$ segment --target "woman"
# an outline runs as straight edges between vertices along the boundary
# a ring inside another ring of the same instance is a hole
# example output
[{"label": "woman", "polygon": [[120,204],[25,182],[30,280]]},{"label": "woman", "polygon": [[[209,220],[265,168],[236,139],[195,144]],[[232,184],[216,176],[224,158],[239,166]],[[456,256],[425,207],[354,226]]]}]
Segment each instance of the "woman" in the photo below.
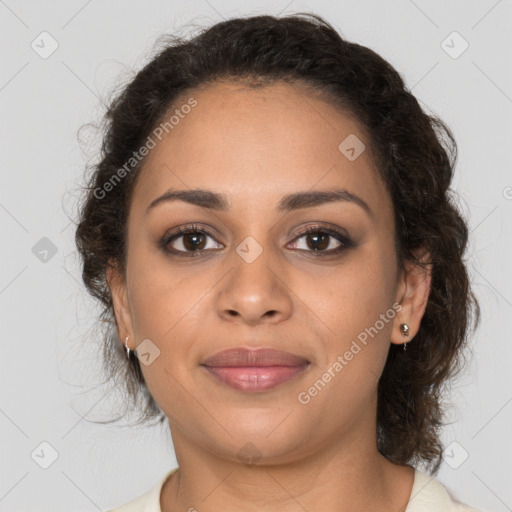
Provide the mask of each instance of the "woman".
[{"label": "woman", "polygon": [[86,287],[104,306],[104,317],[111,320],[105,339],[106,367],[114,379],[123,375],[129,397],[143,398],[142,419],[168,420],[179,467],[167,473],[153,489],[115,511],[237,510],[380,511],[475,510],[455,501],[442,484],[416,467],[421,462],[435,475],[441,462],[441,387],[459,370],[472,316],[476,327],[480,315],[463,260],[468,234],[467,225],[450,197],[457,147],[446,124],[423,111],[392,66],[368,48],[344,40],[321,17],[302,14],[280,18],[261,16],[224,21],[187,40],[173,39],[134,79],[110,105],[101,161],[92,171],[76,234]]}]

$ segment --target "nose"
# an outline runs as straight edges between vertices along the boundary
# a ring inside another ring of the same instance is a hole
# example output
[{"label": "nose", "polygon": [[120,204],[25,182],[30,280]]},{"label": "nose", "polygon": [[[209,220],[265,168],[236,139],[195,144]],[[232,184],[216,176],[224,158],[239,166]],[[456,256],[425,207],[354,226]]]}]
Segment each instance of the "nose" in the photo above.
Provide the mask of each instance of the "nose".
[{"label": "nose", "polygon": [[217,299],[218,314],[226,321],[242,323],[253,326],[262,323],[279,323],[289,318],[292,310],[292,301],[291,292],[286,282],[286,278],[276,265],[271,263],[264,252],[255,260],[249,263],[236,256],[238,260],[235,265],[223,281],[223,285]]}]

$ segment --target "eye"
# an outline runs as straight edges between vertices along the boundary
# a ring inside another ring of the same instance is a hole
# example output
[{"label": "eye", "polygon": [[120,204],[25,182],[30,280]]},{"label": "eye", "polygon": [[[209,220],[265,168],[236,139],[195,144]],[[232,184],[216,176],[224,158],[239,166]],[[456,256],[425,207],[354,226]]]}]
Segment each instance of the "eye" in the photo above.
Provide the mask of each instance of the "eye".
[{"label": "eye", "polygon": [[[164,250],[171,253],[178,253],[185,256],[193,256],[200,255],[201,252],[208,250],[222,248],[222,244],[217,243],[210,233],[199,228],[196,224],[177,228],[174,233],[165,236],[160,243]],[[208,244],[208,238],[215,242]]]},{"label": "eye", "polygon": [[[350,247],[352,243],[349,237],[337,230],[324,227],[313,226],[308,228],[304,231],[292,242],[295,248],[302,251],[318,253],[318,256],[338,254]],[[304,238],[304,243],[296,242],[299,240]]]},{"label": "eye", "polygon": [[[223,248],[224,246],[216,241],[214,237],[206,230],[201,229],[197,224],[178,227],[172,234],[163,237],[159,244],[165,252],[180,256],[191,257],[201,256],[203,252],[210,251]],[[319,257],[339,254],[353,245],[349,237],[345,234],[335,229],[317,226],[312,226],[301,232],[287,247],[305,252],[311,252]],[[300,242],[301,238],[305,241]]]}]

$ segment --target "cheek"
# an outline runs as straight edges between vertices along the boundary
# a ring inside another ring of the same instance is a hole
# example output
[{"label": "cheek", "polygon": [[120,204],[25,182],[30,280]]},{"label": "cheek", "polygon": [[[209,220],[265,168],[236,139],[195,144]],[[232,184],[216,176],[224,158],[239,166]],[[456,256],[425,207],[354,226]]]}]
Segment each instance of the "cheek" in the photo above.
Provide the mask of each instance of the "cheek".
[{"label": "cheek", "polygon": [[[309,286],[308,292],[303,291],[303,296],[312,298],[307,302],[317,317],[324,321],[325,325],[332,329],[332,334],[339,339],[350,343],[350,339],[356,338],[359,333],[372,326],[388,311],[388,318],[394,314],[392,306],[394,299],[394,276],[390,269],[389,257],[384,254],[377,252],[375,248],[368,245],[353,253],[350,260],[341,265],[330,270],[323,280],[323,285]],[[386,336],[392,330],[390,321],[378,324],[379,329]]]},{"label": "cheek", "polygon": [[184,390],[195,361],[192,341],[199,338],[202,327],[201,316],[201,304],[197,302],[204,293],[204,287],[200,287],[201,280],[187,278],[181,273],[162,264],[150,265],[147,258],[145,265],[133,265],[138,269],[137,274],[132,276],[130,284],[130,298],[134,332],[138,345],[144,340],[150,340],[149,349],[149,364],[145,364],[140,350],[141,371],[151,394],[165,414],[179,424],[181,419],[174,416],[175,412],[188,409],[190,398]]},{"label": "cheek", "polygon": [[[133,253],[132,268],[138,269],[129,280],[129,291],[133,326],[137,343],[149,339],[155,345],[158,356],[149,366],[140,365],[151,391],[160,387],[173,387],[171,374],[180,382],[186,381],[197,365],[202,341],[211,339],[211,322],[207,319],[212,317],[211,293],[207,290],[213,290],[218,280],[218,274],[197,267],[187,269],[178,265],[172,267],[162,257],[149,252],[140,250]],[[174,391],[179,391],[179,385]]]},{"label": "cheek", "polygon": [[[392,320],[396,313],[393,305],[393,285],[386,272],[386,263],[376,257],[359,255],[356,264],[346,266],[331,274],[331,279],[327,280],[328,286],[321,288],[310,287],[308,304],[313,310],[311,329],[319,332],[323,346],[317,353],[318,357],[317,366],[301,392],[302,405],[308,399],[307,409],[310,414],[322,414],[329,408],[329,418],[323,417],[322,421],[334,428],[345,423],[346,418],[359,415],[375,397],[378,381],[384,367],[389,349]],[[332,411],[330,405],[335,402],[338,406]]]},{"label": "cheek", "polygon": [[[311,315],[313,323],[311,327],[320,333],[324,345],[318,361],[318,367],[310,383],[312,385],[319,380],[328,381],[327,389],[319,394],[318,407],[326,406],[333,397],[339,402],[345,412],[359,407],[362,402],[366,402],[374,395],[378,380],[383,370],[389,349],[393,318],[396,314],[396,309],[392,307],[394,302],[394,277],[389,266],[389,257],[377,251],[375,247],[368,245],[355,252],[352,259],[331,272],[323,287],[311,287],[305,296],[312,297],[307,302],[316,315]],[[321,382],[318,387],[323,389]]]},{"label": "cheek", "polygon": [[199,279],[191,275],[189,271],[170,266],[162,256],[154,252],[140,250],[134,251],[131,263],[133,269],[138,269],[131,276],[129,283],[130,300],[132,307],[132,317],[137,339],[147,338],[154,339],[156,343],[161,343],[165,340],[172,339],[173,331],[177,330],[181,321],[189,322],[190,318],[194,318],[194,306],[204,293],[204,279]]}]

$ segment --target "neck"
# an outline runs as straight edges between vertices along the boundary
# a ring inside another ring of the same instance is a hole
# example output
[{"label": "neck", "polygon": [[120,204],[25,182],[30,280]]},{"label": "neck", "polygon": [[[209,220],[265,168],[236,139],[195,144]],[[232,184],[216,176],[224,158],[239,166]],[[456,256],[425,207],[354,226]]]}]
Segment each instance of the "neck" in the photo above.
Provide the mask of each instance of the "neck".
[{"label": "neck", "polygon": [[303,449],[297,450],[302,456],[291,457],[286,463],[282,457],[272,459],[262,458],[254,465],[246,465],[239,460],[220,457],[200,447],[173,426],[172,436],[180,469],[169,478],[163,487],[160,500],[162,512],[177,510],[207,510],[211,512],[250,511],[283,512],[321,510],[325,512],[357,512],[370,509],[374,512],[394,510],[401,512],[406,510],[414,480],[414,468],[391,463],[377,451],[376,442],[360,432],[349,439],[345,436],[339,436],[341,441],[329,444],[325,449],[316,449],[309,454]]}]

